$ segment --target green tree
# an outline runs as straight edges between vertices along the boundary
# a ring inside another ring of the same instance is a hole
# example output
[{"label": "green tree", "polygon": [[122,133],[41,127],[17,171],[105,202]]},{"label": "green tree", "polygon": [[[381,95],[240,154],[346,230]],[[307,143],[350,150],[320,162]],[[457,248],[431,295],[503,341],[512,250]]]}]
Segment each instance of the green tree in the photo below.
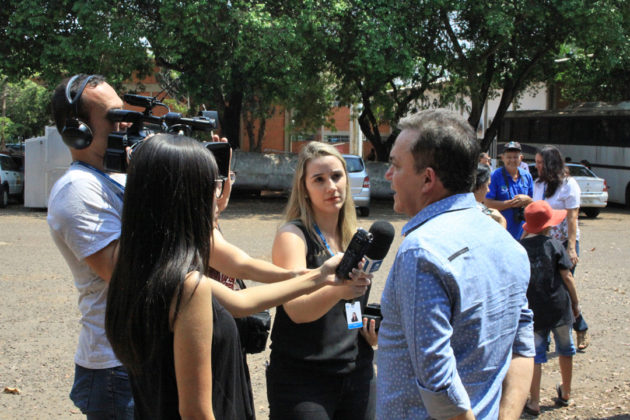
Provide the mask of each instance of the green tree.
[{"label": "green tree", "polygon": [[478,126],[484,105],[495,89],[501,92],[499,106],[483,138],[481,146],[486,151],[496,135],[505,113],[518,95],[535,82],[546,82],[554,79],[555,61],[563,44],[570,39],[579,39],[582,44],[592,43],[594,34],[603,29],[612,16],[618,13],[622,2],[603,0],[592,2],[581,0],[494,0],[483,2],[468,0],[452,0],[440,6],[439,15],[442,21],[442,32],[449,42],[449,53],[446,57],[453,57],[447,64],[451,91],[470,97],[469,122],[474,127]]},{"label": "green tree", "polygon": [[131,3],[108,0],[42,0],[6,0],[0,10],[0,71],[15,81],[36,75],[53,87],[64,76],[80,73],[104,74],[113,86],[119,87],[136,72],[141,76],[150,72],[153,65],[146,48],[146,43],[137,25],[133,25],[126,19],[133,10]]},{"label": "green tree", "polygon": [[0,123],[0,133],[3,143],[21,141],[44,133],[44,127],[50,124],[49,106],[50,98],[50,94],[46,88],[30,80],[26,80],[20,83],[6,83],[4,88],[2,112],[2,120]]},{"label": "green tree", "polygon": [[315,57],[322,54],[337,82],[334,90],[341,105],[360,104],[359,124],[363,133],[376,150],[378,160],[387,161],[396,133],[385,136],[381,133],[381,125],[388,124],[394,128],[400,118],[417,107],[417,102],[422,100],[428,88],[445,73],[440,63],[441,50],[437,47],[440,41],[433,30],[436,23],[423,2],[394,2],[383,0],[308,0],[292,7],[290,2],[283,3],[281,10],[297,18],[303,38],[309,40],[308,46]]},{"label": "green tree", "polygon": [[[627,2],[619,2],[607,8],[607,13],[599,15],[598,24],[585,28],[588,32],[579,37],[572,37],[563,47],[559,55],[557,62],[558,71],[554,80],[559,84],[562,90],[562,98],[570,102],[599,101],[606,101],[613,102],[630,100],[630,7]],[[625,8],[620,6],[625,3]]]},{"label": "green tree", "polygon": [[193,108],[204,104],[207,109],[218,109],[223,133],[234,147],[239,147],[240,119],[243,114],[250,128],[255,119],[263,120],[271,111],[273,103],[294,103],[291,98],[307,89],[298,88],[318,80],[318,68],[308,68],[302,65],[304,39],[296,39],[292,21],[273,16],[268,12],[264,4],[241,0],[232,1],[206,0],[190,3],[168,0],[157,2],[135,2],[139,18],[129,16],[134,21],[140,23],[158,65],[179,72],[182,86],[190,97]]}]

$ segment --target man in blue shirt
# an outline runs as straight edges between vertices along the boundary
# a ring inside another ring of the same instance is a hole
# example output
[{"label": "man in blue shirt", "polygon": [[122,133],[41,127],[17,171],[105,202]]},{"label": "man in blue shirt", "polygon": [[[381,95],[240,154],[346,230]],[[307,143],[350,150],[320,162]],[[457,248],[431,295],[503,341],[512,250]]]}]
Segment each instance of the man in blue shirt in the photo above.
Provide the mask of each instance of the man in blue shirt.
[{"label": "man in blue shirt", "polygon": [[533,179],[529,172],[520,167],[522,160],[521,146],[518,142],[510,141],[504,147],[504,151],[501,157],[503,162],[504,166],[496,169],[492,174],[491,181],[489,186],[490,190],[486,196],[484,203],[487,207],[493,208],[499,210],[507,221],[507,229],[516,240],[520,240],[523,233],[522,226],[524,221],[523,214],[524,208],[532,202],[533,190]]},{"label": "man in blue shirt", "polygon": [[[383,318],[379,333],[379,347],[377,387],[377,418],[415,419],[498,418],[502,384],[512,360],[513,352],[528,357],[534,356],[532,312],[528,309],[526,295],[529,278],[529,261],[525,250],[498,224],[479,210],[471,192],[478,155],[478,145],[471,126],[458,114],[445,110],[427,110],[401,120],[401,131],[390,154],[391,165],[386,174],[394,192],[394,210],[412,217],[401,231],[405,237],[398,251],[381,299]],[[534,365],[529,364],[529,371],[522,376],[520,408],[523,408]]]}]

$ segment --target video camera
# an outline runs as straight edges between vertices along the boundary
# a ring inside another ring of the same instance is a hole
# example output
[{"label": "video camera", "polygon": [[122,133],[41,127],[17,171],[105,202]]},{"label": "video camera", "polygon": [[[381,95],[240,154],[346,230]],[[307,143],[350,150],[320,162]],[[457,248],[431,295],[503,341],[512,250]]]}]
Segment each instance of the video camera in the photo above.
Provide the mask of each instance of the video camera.
[{"label": "video camera", "polygon": [[[107,119],[113,122],[129,122],[133,124],[125,131],[113,132],[108,135],[108,144],[105,156],[105,170],[123,173],[127,172],[127,159],[126,146],[132,149],[150,134],[163,132],[190,136],[193,130],[199,130],[208,132],[218,128],[218,111],[201,111],[201,115],[193,118],[185,118],[179,113],[171,112],[168,106],[157,100],[157,98],[131,94],[124,94],[124,100],[128,104],[144,108],[143,112],[130,110],[116,109],[110,110],[107,114]],[[214,154],[221,176],[227,177],[229,170],[229,144],[208,142],[203,144]],[[152,112],[156,106],[165,107],[168,111],[164,116],[154,116]]]}]

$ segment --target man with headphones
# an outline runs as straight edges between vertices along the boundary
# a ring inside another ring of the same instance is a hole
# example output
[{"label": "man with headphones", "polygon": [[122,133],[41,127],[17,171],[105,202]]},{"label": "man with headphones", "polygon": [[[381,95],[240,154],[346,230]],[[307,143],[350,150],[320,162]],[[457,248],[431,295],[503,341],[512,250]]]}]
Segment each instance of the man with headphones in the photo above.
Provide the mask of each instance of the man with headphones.
[{"label": "man with headphones", "polygon": [[106,336],[104,323],[108,284],[112,274],[117,256],[121,226],[124,186],[105,172],[104,163],[108,134],[119,129],[118,124],[108,120],[106,116],[109,110],[122,108],[124,102],[102,76],[79,74],[63,81],[55,90],[52,99],[53,116],[64,143],[69,147],[73,162],[65,174],[55,183],[49,198],[47,219],[53,239],[69,266],[79,293],[79,307],[81,314],[81,328],[75,360],[75,378],[70,397],[78,408],[90,419],[113,418],[131,420],[134,416],[134,403],[127,373],[115,356]]}]

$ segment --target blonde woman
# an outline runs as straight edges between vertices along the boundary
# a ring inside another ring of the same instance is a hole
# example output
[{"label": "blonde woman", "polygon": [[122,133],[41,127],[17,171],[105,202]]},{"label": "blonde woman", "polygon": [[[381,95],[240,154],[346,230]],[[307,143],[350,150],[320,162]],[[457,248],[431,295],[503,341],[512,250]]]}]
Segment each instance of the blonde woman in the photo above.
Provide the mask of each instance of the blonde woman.
[{"label": "blonde woman", "polygon": [[[326,287],[278,306],[271,336],[270,364],[267,370],[267,389],[271,419],[374,419],[375,379],[373,369],[373,347],[377,340],[373,320],[368,326],[365,318],[361,329],[351,329],[346,310],[353,310],[355,299],[364,308],[368,287],[349,282],[337,288]],[[345,161],[336,149],[324,143],[312,142],[305,146],[299,155],[293,186],[285,214],[285,224],[279,229],[274,241],[272,252],[272,263],[290,270],[317,267],[332,255],[344,250],[356,230],[356,214],[350,191]]]}]

